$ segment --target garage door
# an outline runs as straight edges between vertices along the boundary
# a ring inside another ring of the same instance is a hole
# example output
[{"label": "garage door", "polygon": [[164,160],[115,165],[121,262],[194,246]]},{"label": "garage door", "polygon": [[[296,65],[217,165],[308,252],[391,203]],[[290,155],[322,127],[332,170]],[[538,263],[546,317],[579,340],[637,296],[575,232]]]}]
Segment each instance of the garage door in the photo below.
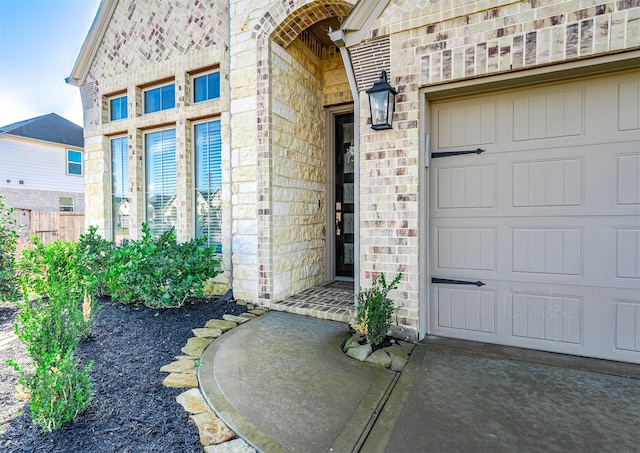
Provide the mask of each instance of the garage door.
[{"label": "garage door", "polygon": [[430,135],[429,258],[430,265],[429,328],[436,335],[630,362],[640,362],[640,75],[628,73],[438,102],[431,105]]}]

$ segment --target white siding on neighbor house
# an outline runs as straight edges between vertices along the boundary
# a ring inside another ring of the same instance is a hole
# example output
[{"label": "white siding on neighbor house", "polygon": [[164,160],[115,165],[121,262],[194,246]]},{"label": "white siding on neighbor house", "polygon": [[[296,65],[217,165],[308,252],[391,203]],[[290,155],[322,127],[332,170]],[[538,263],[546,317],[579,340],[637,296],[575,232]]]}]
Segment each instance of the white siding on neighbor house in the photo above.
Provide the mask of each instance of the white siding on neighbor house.
[{"label": "white siding on neighbor house", "polygon": [[0,139],[0,188],[25,189],[73,192],[84,193],[84,176],[66,175],[66,149],[81,151],[81,149],[54,144],[5,136]]}]

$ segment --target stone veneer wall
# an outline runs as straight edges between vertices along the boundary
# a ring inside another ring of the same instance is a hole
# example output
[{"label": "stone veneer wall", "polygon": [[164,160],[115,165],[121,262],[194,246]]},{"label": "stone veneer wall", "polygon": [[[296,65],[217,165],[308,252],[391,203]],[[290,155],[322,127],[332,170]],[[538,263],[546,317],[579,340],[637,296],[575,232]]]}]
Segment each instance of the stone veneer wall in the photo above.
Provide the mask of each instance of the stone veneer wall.
[{"label": "stone veneer wall", "polygon": [[319,59],[300,40],[296,40],[285,50],[278,46],[272,46],[271,75],[273,79],[272,90],[272,114],[273,128],[271,148],[272,159],[273,237],[274,282],[272,300],[279,300],[325,281],[325,218],[326,168],[325,145],[326,132],[325,117],[322,105],[323,93]]},{"label": "stone veneer wall", "polygon": [[374,132],[366,125],[368,106],[362,92],[366,87],[359,87],[361,94],[361,227],[360,280],[362,285],[379,272],[394,274],[400,271],[406,273],[402,285],[393,296],[399,307],[399,325],[416,330],[419,322],[418,275],[418,219],[421,215],[418,197],[419,157],[419,87],[550,64],[635,48],[640,45],[640,3],[636,0],[603,1],[581,0],[532,0],[526,1],[492,0],[423,0],[393,0],[369,32],[367,40],[373,41],[388,36],[391,42],[390,53],[380,58],[391,62],[389,80],[398,91],[394,128],[390,131]]},{"label": "stone veneer wall", "polygon": [[[353,3],[342,0],[282,0],[271,4],[269,8],[260,9],[260,4],[256,2],[255,8],[249,9],[243,1],[241,9],[238,4],[231,8],[239,11],[241,15],[237,20],[232,13],[232,36],[239,26],[243,42],[238,51],[244,53],[242,62],[250,61],[244,57],[255,57],[257,75],[255,97],[255,122],[258,127],[257,136],[252,140],[257,158],[257,268],[257,302],[268,307],[276,294],[275,285],[283,286],[279,276],[278,265],[286,257],[276,257],[280,250],[276,250],[277,240],[273,237],[277,233],[274,222],[275,196],[272,190],[275,179],[276,156],[272,153],[275,133],[274,92],[279,82],[271,72],[272,62],[282,53],[274,47],[288,48],[301,32],[312,24],[329,17],[345,17],[351,9]],[[290,282],[293,287],[301,289],[320,278],[298,273],[296,277],[304,280]],[[234,128],[234,151],[237,145],[235,137],[236,132]],[[238,280],[237,273],[234,273],[234,282]],[[230,106],[233,112],[235,98]],[[313,268],[312,260],[306,263]],[[278,297],[284,296],[287,292],[281,292]],[[234,51],[232,37],[232,60]],[[308,124],[301,127],[313,127]],[[253,43],[254,49],[249,49]]]},{"label": "stone veneer wall", "polygon": [[[81,92],[83,99],[85,123],[85,157],[86,223],[99,226],[99,234],[111,237],[111,212],[110,139],[127,135],[129,144],[129,188],[131,196],[131,238],[140,237],[140,224],[145,221],[144,150],[144,134],[149,131],[167,128],[176,128],[177,191],[177,234],[180,241],[191,239],[195,233],[194,212],[192,141],[192,130],[194,122],[220,119],[222,124],[223,158],[223,212],[229,212],[231,193],[229,173],[229,119],[227,103],[228,98],[227,37],[228,17],[225,2],[209,1],[182,4],[179,8],[174,2],[148,2],[139,0],[119,1]],[[217,68],[221,74],[221,94],[219,99],[192,104],[191,76],[198,71]],[[176,108],[143,115],[143,92],[147,87],[175,82],[176,92]],[[108,120],[109,97],[128,95],[129,118],[112,122]],[[230,216],[223,216],[223,249],[230,250]],[[229,270],[231,257],[225,254],[223,268]],[[228,272],[221,277],[229,283]]]}]

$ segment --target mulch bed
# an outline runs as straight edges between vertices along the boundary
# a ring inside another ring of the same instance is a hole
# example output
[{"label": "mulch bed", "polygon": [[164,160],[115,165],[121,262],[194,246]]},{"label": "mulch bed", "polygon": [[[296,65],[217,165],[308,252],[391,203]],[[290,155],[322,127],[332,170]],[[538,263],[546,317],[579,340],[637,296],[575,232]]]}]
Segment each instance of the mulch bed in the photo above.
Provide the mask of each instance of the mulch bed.
[{"label": "mulch bed", "polygon": [[[167,374],[159,371],[160,367],[173,361],[192,334],[191,329],[203,326],[210,319],[221,319],[224,313],[237,315],[246,311],[246,307],[233,303],[219,303],[217,298],[191,299],[179,309],[152,310],[143,306],[124,305],[104,298],[100,302],[102,308],[95,317],[91,336],[77,347],[75,354],[82,362],[95,361],[91,373],[95,395],[88,410],[56,432],[46,434],[33,424],[28,416],[28,404],[15,398],[15,388],[18,378],[17,373],[5,363],[9,357],[23,366],[29,363],[24,347],[18,340],[13,341],[8,348],[0,350],[0,452],[194,452],[203,451],[196,426],[174,398],[185,390],[165,388],[161,383]],[[17,310],[14,304],[0,303],[0,340],[12,331]]]}]

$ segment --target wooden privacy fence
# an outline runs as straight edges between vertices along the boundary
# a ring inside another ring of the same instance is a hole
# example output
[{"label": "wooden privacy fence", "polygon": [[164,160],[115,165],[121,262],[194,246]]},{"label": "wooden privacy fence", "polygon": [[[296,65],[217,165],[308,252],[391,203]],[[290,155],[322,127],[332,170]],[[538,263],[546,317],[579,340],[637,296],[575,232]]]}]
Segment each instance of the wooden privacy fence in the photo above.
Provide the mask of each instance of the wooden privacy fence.
[{"label": "wooden privacy fence", "polygon": [[14,210],[14,217],[16,217],[18,230],[20,233],[21,237],[36,235],[41,239],[43,243],[47,244],[58,239],[63,240],[78,241],[80,236],[84,231],[84,214],[80,213],[61,212],[53,211],[40,211]]}]

